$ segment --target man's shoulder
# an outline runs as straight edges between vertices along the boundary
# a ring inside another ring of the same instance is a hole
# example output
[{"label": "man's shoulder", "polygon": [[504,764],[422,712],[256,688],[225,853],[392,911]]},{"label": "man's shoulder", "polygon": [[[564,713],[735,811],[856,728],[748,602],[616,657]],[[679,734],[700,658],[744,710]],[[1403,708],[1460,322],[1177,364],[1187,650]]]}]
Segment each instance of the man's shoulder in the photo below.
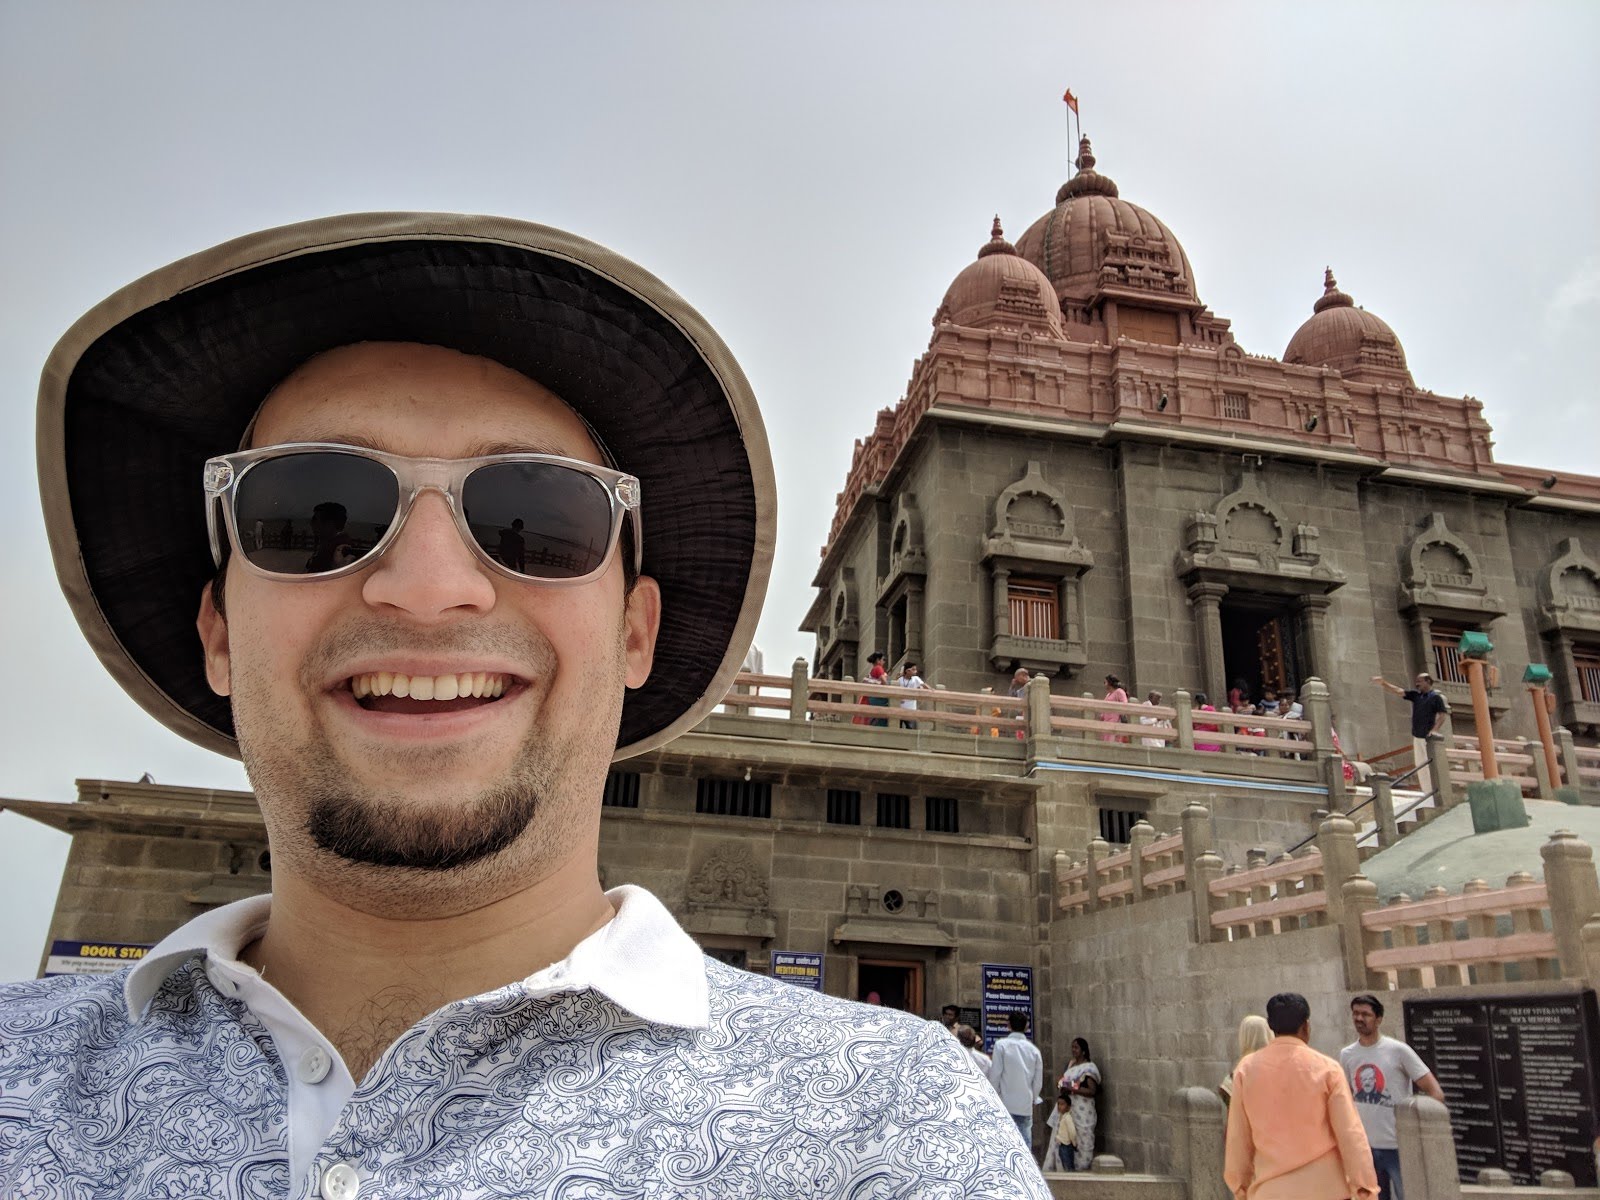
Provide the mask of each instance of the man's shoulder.
[{"label": "man's shoulder", "polygon": [[113,972],[54,976],[40,979],[0,984],[0,1020],[8,1031],[15,1022],[26,1023],[34,1014],[48,1014],[71,1021],[95,1018],[97,1014],[108,1012],[126,1014],[123,984],[132,968],[128,967]]},{"label": "man's shoulder", "polygon": [[737,1018],[740,1023],[754,1022],[754,1027],[774,1022],[790,1023],[789,1028],[804,1028],[815,1024],[833,1028],[842,1025],[873,1031],[879,1036],[901,1040],[941,1033],[949,1044],[960,1047],[938,1024],[895,1009],[863,1004],[727,965],[708,957],[706,967],[713,1023]]},{"label": "man's shoulder", "polygon": [[88,1051],[113,1045],[127,1038],[130,1026],[122,988],[129,968],[110,973],[71,975],[0,985],[0,1094],[15,1096],[47,1085],[50,1079],[72,1073]]}]

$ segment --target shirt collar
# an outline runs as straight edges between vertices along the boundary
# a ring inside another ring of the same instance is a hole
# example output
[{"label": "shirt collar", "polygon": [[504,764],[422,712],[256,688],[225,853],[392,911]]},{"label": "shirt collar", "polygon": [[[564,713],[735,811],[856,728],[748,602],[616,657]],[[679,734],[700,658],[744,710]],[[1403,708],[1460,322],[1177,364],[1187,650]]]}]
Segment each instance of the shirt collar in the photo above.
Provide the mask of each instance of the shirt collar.
[{"label": "shirt collar", "polygon": [[[521,981],[522,988],[537,996],[591,987],[644,1021],[686,1028],[706,1028],[709,1024],[709,998],[702,952],[656,897],[640,887],[625,885],[605,893],[617,911],[613,919],[579,943],[565,959]],[[224,961],[236,961],[240,952],[266,928],[272,899],[264,895],[241,900],[200,915],[158,943],[130,972],[124,983],[124,996],[131,1021],[140,1021],[162,983],[179,963],[199,953]]]}]

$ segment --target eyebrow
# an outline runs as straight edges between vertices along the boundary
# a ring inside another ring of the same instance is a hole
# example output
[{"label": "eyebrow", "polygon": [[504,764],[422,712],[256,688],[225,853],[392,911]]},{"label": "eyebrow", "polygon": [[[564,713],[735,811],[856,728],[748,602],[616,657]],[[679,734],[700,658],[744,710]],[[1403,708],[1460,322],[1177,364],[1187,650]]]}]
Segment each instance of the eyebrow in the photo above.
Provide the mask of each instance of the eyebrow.
[{"label": "eyebrow", "polygon": [[[498,440],[472,443],[465,454],[451,457],[474,458],[506,454],[537,454],[571,458],[582,458],[571,452],[569,448],[542,442],[517,442]],[[387,453],[393,452],[373,438],[351,433],[315,434],[295,439],[301,441],[340,444]]]}]

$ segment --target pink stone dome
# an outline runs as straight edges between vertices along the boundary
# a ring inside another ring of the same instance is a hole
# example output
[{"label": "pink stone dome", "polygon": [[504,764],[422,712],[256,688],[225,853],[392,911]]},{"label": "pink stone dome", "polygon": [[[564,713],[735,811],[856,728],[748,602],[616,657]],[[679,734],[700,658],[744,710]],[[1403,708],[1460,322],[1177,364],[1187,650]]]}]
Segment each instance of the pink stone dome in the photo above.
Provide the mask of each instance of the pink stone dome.
[{"label": "pink stone dome", "polygon": [[933,319],[935,325],[947,322],[970,328],[1023,330],[1061,340],[1065,337],[1056,295],[1048,279],[1038,268],[1018,255],[1017,249],[1004,239],[998,216],[994,217],[990,240],[979,249],[976,261],[964,268],[950,285]]},{"label": "pink stone dome", "polygon": [[1355,305],[1351,297],[1339,290],[1330,268],[1325,271],[1324,294],[1315,302],[1312,316],[1302,324],[1292,337],[1283,355],[1284,363],[1314,366],[1325,366],[1347,374],[1364,367],[1385,368],[1405,372],[1407,368],[1403,347],[1390,326],[1380,318]]},{"label": "pink stone dome", "polygon": [[1086,304],[1107,287],[1198,305],[1191,267],[1183,248],[1171,231],[1147,210],[1120,198],[1116,182],[1095,170],[1096,161],[1088,137],[1080,140],[1077,172],[1058,190],[1055,208],[1035,222],[1017,242],[1017,253],[1042,270],[1061,299]]}]

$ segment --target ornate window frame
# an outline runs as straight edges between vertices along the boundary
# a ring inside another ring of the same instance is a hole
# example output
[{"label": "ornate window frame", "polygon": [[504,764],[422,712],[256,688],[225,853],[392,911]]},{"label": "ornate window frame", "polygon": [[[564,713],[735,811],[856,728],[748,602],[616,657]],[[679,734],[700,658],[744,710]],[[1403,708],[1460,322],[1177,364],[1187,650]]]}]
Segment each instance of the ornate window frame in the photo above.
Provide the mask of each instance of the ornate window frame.
[{"label": "ornate window frame", "polygon": [[[1044,477],[1040,461],[1030,459],[1021,477],[1001,492],[994,503],[992,528],[984,544],[982,561],[990,573],[993,595],[989,659],[996,671],[1015,670],[1019,665],[1035,673],[1071,675],[1088,662],[1083,617],[1082,578],[1094,566],[1094,556],[1076,536],[1071,506],[1063,490],[1051,486]],[[1055,582],[1058,589],[1058,637],[1053,639],[1019,637],[1011,631],[1009,588],[1012,575]],[[1014,521],[1010,512],[1014,503],[1025,496],[1040,496],[1055,512],[1060,520],[1048,523]]]},{"label": "ornate window frame", "polygon": [[1578,675],[1575,648],[1578,644],[1600,645],[1600,599],[1570,593],[1561,582],[1568,572],[1586,573],[1600,590],[1600,565],[1586,553],[1576,537],[1568,537],[1559,542],[1555,555],[1539,575],[1537,614],[1540,632],[1550,650],[1550,667],[1560,686],[1557,690],[1557,720],[1566,727],[1600,726],[1600,700],[1585,701]]},{"label": "ornate window frame", "polygon": [[[1432,625],[1435,620],[1492,634],[1492,625],[1509,611],[1503,598],[1490,593],[1479,556],[1464,539],[1449,529],[1443,512],[1436,510],[1429,514],[1427,522],[1406,548],[1400,588],[1400,612],[1409,625],[1416,671],[1436,674]],[[1471,695],[1467,684],[1436,679],[1434,683],[1454,709],[1471,710]],[[1444,572],[1428,568],[1426,552],[1435,545],[1446,548],[1458,558],[1466,571]],[[1505,712],[1511,704],[1504,687],[1488,688],[1491,712]]]}]

